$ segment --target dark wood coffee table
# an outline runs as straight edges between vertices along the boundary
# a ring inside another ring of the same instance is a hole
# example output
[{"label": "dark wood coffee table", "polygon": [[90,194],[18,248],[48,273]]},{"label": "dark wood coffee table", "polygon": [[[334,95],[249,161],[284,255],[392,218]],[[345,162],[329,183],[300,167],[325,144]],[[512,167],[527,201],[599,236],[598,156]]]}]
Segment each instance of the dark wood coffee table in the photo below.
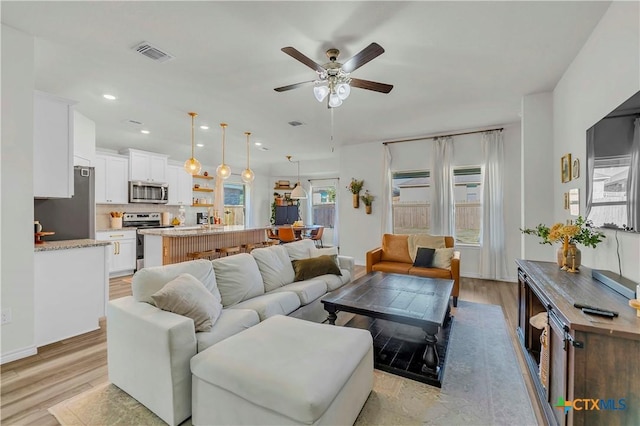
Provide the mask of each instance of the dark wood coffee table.
[{"label": "dark wood coffee table", "polygon": [[[328,315],[328,322],[334,325],[339,311],[349,312],[365,316],[418,327],[424,331],[426,346],[422,355],[423,364],[420,371],[428,377],[425,382],[440,386],[443,372],[439,365],[439,356],[436,347],[438,340],[436,335],[449,319],[450,308],[449,301],[455,281],[446,279],[433,279],[407,275],[372,272],[360,278],[325,297],[321,300]],[[404,375],[401,371],[396,374]]]}]

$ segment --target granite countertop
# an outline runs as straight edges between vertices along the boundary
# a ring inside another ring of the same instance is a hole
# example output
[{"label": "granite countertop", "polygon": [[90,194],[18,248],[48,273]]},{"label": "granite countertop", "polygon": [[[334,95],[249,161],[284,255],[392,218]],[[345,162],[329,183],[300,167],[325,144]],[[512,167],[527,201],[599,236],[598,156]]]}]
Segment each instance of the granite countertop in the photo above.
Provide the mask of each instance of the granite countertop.
[{"label": "granite countertop", "polygon": [[41,244],[34,245],[34,252],[45,251],[62,250],[91,247],[111,245],[111,242],[105,241],[99,241],[91,239],[77,239],[75,240],[47,241]]},{"label": "granite countertop", "polygon": [[270,228],[270,226],[247,227],[240,225],[225,226],[217,225],[211,225],[210,229],[207,225],[202,225],[198,226],[190,226],[170,228],[150,229],[140,230],[139,233],[145,235],[154,235],[166,237],[189,237],[201,235],[205,235],[240,232],[260,230],[264,230]]}]

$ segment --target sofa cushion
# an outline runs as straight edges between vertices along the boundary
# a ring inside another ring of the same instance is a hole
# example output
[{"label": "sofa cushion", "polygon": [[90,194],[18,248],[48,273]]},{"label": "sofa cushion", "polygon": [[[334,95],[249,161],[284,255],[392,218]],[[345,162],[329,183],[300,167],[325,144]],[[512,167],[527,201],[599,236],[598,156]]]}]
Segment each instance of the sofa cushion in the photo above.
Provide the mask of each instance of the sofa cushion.
[{"label": "sofa cushion", "polygon": [[446,248],[445,237],[443,236],[435,236],[427,234],[412,234],[408,236],[408,248],[412,261],[415,261],[417,251],[418,247],[423,247],[435,249],[440,248]]},{"label": "sofa cushion", "polygon": [[254,259],[250,254],[241,253],[236,255],[221,258],[211,261],[216,276],[218,287],[221,293],[223,306],[227,307],[248,299],[264,294],[264,288],[261,275],[257,265]]},{"label": "sofa cushion", "polygon": [[[254,249],[251,253],[257,264],[264,283],[264,288],[267,293],[277,288],[293,282],[295,274],[287,251],[284,247],[279,245],[270,247]],[[297,243],[288,243],[292,245]]]},{"label": "sofa cushion", "polygon": [[301,281],[313,278],[322,275],[328,274],[341,275],[341,273],[336,261],[337,255],[323,255],[318,257],[305,259],[293,260],[292,262],[295,273],[294,281]]},{"label": "sofa cushion", "polygon": [[442,248],[440,249],[436,249],[433,260],[432,266],[436,268],[446,269],[451,270],[451,261],[453,257],[454,253],[454,248]]},{"label": "sofa cushion", "polygon": [[408,235],[383,234],[381,261],[411,263],[413,263],[408,250]]},{"label": "sofa cushion", "polygon": [[229,309],[250,309],[255,311],[262,321],[274,315],[287,315],[301,306],[300,300],[297,294],[289,291],[282,291],[278,292],[273,292],[250,299],[233,306]]},{"label": "sofa cushion", "polygon": [[151,296],[161,289],[164,285],[171,281],[183,273],[189,273],[202,283],[216,298],[219,301],[221,301],[221,295],[217,287],[216,278],[211,262],[205,259],[201,259],[169,265],[143,268],[135,273],[132,279],[132,291],[134,299],[137,301],[149,303],[153,305],[154,302]]},{"label": "sofa cushion", "polygon": [[372,266],[372,271],[377,271],[391,273],[398,273],[405,274],[409,273],[409,270],[413,267],[412,263],[392,262],[387,261],[383,261],[377,263]]},{"label": "sofa cushion", "polygon": [[435,278],[452,279],[451,271],[446,269],[432,268],[411,267],[408,272],[410,275],[414,275],[429,278]]},{"label": "sofa cushion", "polygon": [[187,273],[180,275],[168,283],[161,289],[151,296],[157,307],[163,310],[171,312],[191,318],[194,322],[196,332],[207,331],[211,329],[221,313],[222,309],[222,305],[204,285],[194,277]]},{"label": "sofa cushion", "polygon": [[337,289],[341,287],[351,281],[351,273],[348,269],[344,269],[340,268],[342,275],[338,276],[339,275],[328,274],[317,277],[314,279],[319,279],[324,281],[327,287],[327,291],[332,291]]},{"label": "sofa cushion", "polygon": [[229,337],[247,329],[259,323],[260,319],[258,315],[254,310],[248,309],[223,309],[220,316],[211,330],[204,332],[199,332],[195,335],[197,342],[197,351],[200,352],[217,343]]},{"label": "sofa cushion", "polygon": [[311,249],[315,248],[315,244],[312,240],[308,239],[304,239],[302,240],[285,244],[283,246],[287,252],[290,260],[295,260],[309,258]]},{"label": "sofa cushion", "polygon": [[436,249],[424,247],[418,247],[413,265],[413,266],[418,267],[426,267],[424,268],[432,267],[433,263],[434,256]]},{"label": "sofa cushion", "polygon": [[310,280],[301,281],[286,285],[275,290],[273,292],[284,291],[290,291],[296,293],[302,305],[307,305],[323,295],[327,292],[327,286],[324,280],[320,279],[308,279]]}]

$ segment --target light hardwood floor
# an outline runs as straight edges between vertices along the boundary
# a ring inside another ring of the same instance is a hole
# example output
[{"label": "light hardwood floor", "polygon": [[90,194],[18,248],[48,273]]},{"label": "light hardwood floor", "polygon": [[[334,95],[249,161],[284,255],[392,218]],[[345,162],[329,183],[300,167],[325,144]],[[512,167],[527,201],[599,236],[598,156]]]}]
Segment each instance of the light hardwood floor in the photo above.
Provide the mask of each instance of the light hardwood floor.
[{"label": "light hardwood floor", "polygon": [[[107,368],[106,333],[106,323],[103,321],[99,330],[39,348],[39,354],[0,366],[0,424],[5,425],[58,425],[56,419],[46,410],[55,404],[108,381]],[[461,285],[460,299],[473,302],[501,305],[507,322],[514,349],[517,344],[515,333],[517,317],[517,285],[512,283],[462,278]],[[131,277],[110,279],[110,299],[116,299],[131,294]],[[516,352],[529,393],[533,395],[532,384],[527,374],[520,351],[516,348]],[[535,402],[534,407],[539,424],[543,424],[540,409]],[[356,266],[356,278],[364,274],[364,267]]]}]

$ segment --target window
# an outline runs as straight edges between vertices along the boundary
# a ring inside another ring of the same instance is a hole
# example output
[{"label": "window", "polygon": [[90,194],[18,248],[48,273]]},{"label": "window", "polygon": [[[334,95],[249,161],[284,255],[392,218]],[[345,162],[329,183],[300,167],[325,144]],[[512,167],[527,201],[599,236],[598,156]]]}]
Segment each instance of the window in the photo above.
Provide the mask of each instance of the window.
[{"label": "window", "polygon": [[327,228],[334,228],[336,188],[334,185],[327,185],[325,186],[316,186],[312,187],[312,214],[313,224],[323,226]]},{"label": "window", "polygon": [[455,210],[455,237],[457,243],[478,245],[480,242],[480,235],[482,220],[482,175],[480,167],[454,168],[454,188]]},{"label": "window", "polygon": [[595,226],[602,226],[606,221],[620,226],[627,223],[627,191],[628,175],[631,162],[630,154],[616,157],[596,158],[594,161],[594,170],[592,184],[592,203],[589,218]]},{"label": "window", "polygon": [[225,212],[224,223],[231,225],[245,225],[245,188],[244,184],[234,183],[224,183],[224,198]]},{"label": "window", "polygon": [[432,193],[430,175],[429,171],[411,171],[409,172],[399,172],[393,173],[392,180],[392,201],[393,233],[398,234],[428,234],[430,230],[430,201]]}]

